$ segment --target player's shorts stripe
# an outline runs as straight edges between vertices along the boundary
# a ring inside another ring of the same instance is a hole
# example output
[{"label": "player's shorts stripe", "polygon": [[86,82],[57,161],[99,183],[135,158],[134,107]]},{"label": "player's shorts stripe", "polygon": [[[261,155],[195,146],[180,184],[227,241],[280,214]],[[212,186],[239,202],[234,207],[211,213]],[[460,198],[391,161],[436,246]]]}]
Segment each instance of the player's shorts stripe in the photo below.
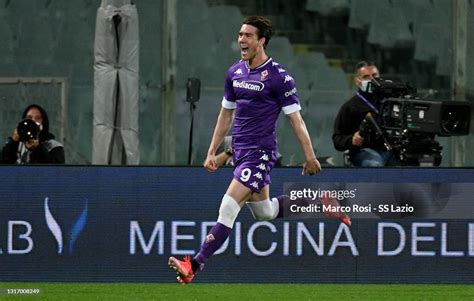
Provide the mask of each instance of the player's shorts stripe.
[{"label": "player's shorts stripe", "polygon": [[236,102],[233,102],[229,101],[224,97],[223,96],[222,103],[222,107],[224,107],[226,109],[236,109]]},{"label": "player's shorts stripe", "polygon": [[301,110],[301,106],[297,103],[296,103],[289,105],[282,108],[283,112],[287,115]]}]

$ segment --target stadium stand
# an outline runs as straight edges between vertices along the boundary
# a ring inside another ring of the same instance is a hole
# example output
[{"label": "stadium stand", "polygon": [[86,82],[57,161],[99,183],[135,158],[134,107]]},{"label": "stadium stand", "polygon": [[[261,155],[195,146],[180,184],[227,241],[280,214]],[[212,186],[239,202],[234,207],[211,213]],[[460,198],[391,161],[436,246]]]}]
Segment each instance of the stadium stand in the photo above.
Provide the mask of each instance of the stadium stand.
[{"label": "stadium stand", "polygon": [[[210,134],[214,125],[222,96],[224,78],[227,68],[239,58],[237,31],[243,16],[257,13],[271,16],[278,30],[266,51],[292,74],[296,81],[305,114],[317,141],[319,153],[324,156],[336,154],[328,140],[332,130],[331,114],[350,94],[350,81],[353,65],[360,59],[374,59],[381,67],[381,71],[413,80],[419,89],[432,89],[451,96],[450,78],[453,68],[451,59],[445,59],[452,56],[452,1],[444,0],[297,0],[291,4],[283,0],[252,2],[240,0],[178,0],[177,5],[178,35],[177,44],[176,105],[177,145],[187,145],[189,118],[189,104],[185,102],[184,85],[188,77],[199,77],[202,82],[201,100],[197,105],[195,130],[195,159],[200,161],[208,146]],[[70,163],[84,163],[90,160],[90,136],[92,112],[93,72],[92,68],[95,19],[99,3],[89,0],[64,1],[60,0],[17,0],[1,2],[0,7],[0,56],[0,77],[29,76],[66,76],[69,80],[68,142],[78,146],[78,153]],[[157,128],[159,123],[161,80],[162,2],[150,0],[136,0],[140,24],[140,134],[142,145],[142,164],[157,164],[160,139]],[[466,92],[470,95],[474,95],[474,45],[474,4],[469,3]],[[291,148],[292,131],[281,117],[279,138],[283,146],[284,162],[298,162],[301,158],[290,158],[300,150]],[[20,99],[35,93],[14,92],[12,87],[0,85],[0,99],[9,98],[11,94]],[[316,39],[309,28],[322,20],[328,28],[322,39]],[[176,163],[186,163],[187,147],[179,147]],[[0,111],[3,123],[14,122],[5,117],[11,113],[7,105]],[[350,44],[350,33],[357,33],[358,45]],[[404,62],[403,74],[395,74],[399,69],[400,62]],[[211,108],[205,114],[202,108]]]}]

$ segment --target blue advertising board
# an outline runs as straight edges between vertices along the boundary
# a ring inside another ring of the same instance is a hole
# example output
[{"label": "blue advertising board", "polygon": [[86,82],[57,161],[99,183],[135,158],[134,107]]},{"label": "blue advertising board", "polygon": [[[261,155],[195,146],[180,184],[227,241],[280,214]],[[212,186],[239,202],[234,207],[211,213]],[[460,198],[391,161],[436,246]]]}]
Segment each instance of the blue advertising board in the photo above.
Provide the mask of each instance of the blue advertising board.
[{"label": "blue advertising board", "polygon": [[[203,272],[196,278],[196,282],[280,282],[303,283],[474,283],[474,205],[472,201],[474,171],[470,169],[327,169],[314,177],[300,175],[301,169],[280,167],[272,172],[271,196],[307,191],[349,191],[340,204],[354,211],[354,203],[361,206],[408,205],[415,207],[414,212],[387,214],[379,211],[359,213],[351,211],[352,227],[347,226],[320,213],[272,221],[255,221],[247,208],[243,208],[228,240],[208,262]],[[167,268],[168,256],[194,255],[216,219],[220,201],[232,176],[232,169],[224,168],[215,173],[207,173],[203,168],[173,167],[27,166],[1,166],[0,174],[0,281],[78,281],[175,282],[175,274]]]}]

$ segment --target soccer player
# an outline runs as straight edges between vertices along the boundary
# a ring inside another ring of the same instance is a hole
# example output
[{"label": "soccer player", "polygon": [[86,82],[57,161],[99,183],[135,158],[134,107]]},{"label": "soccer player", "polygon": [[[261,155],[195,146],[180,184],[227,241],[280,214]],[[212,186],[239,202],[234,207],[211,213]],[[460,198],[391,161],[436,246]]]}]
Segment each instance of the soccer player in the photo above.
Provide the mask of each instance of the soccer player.
[{"label": "soccer player", "polygon": [[216,151],[233,123],[232,142],[234,165],[233,178],[221,202],[217,223],[210,231],[196,256],[192,260],[188,255],[183,261],[171,256],[167,264],[178,273],[178,281],[183,284],[191,282],[197,272],[201,270],[208,259],[223,244],[230,234],[237,216],[243,205],[247,204],[256,220],[269,220],[285,216],[285,210],[280,210],[288,199],[283,196],[271,199],[269,195],[270,173],[276,161],[277,148],[276,133],[277,118],[282,110],[290,120],[295,134],[301,145],[305,158],[302,174],[314,175],[322,169],[315,155],[307,129],[300,113],[301,109],[294,80],[284,67],[266,55],[265,49],[269,42],[273,32],[272,26],[269,20],[261,16],[252,16],[244,19],[238,37],[242,59],[228,69],[222,106],[204,165],[209,172],[217,171]]}]

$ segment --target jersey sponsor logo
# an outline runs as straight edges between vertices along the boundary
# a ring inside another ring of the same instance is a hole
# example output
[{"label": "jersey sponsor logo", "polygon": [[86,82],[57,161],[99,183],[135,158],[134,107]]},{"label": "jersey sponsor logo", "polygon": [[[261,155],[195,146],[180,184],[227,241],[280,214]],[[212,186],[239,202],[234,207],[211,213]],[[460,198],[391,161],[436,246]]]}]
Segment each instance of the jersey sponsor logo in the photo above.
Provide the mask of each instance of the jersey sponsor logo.
[{"label": "jersey sponsor logo", "polygon": [[286,75],[284,81],[284,83],[286,83],[290,81],[293,81],[294,80],[292,76],[288,75]]},{"label": "jersey sponsor logo", "polygon": [[241,88],[245,89],[259,92],[263,90],[265,86],[262,82],[256,81],[243,81],[233,80],[233,87],[237,88]]},{"label": "jersey sponsor logo", "polygon": [[297,91],[295,86],[293,89],[284,93],[284,96],[287,97],[291,96],[292,95],[296,94]]},{"label": "jersey sponsor logo", "polygon": [[239,75],[243,74],[242,69],[241,68],[237,69],[234,73],[235,75]]}]

